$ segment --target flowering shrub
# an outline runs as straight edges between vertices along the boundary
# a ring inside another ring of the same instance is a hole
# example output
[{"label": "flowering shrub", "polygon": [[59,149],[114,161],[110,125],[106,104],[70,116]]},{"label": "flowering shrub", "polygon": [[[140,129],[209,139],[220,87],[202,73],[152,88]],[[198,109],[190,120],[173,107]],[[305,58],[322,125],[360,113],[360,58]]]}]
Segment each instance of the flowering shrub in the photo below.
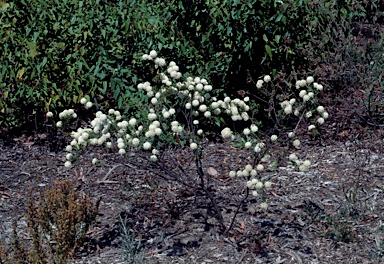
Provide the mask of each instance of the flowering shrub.
[{"label": "flowering shrub", "polygon": [[[157,162],[161,157],[161,152],[172,146],[189,147],[195,154],[198,175],[201,181],[201,185],[204,190],[204,175],[202,171],[201,152],[204,146],[202,139],[210,132],[202,129],[202,124],[215,124],[220,127],[222,138],[244,148],[249,150],[254,156],[253,164],[248,164],[243,168],[228,172],[230,177],[241,177],[245,179],[246,185],[253,196],[263,195],[261,207],[268,208],[265,198],[266,190],[272,187],[272,182],[268,180],[261,180],[261,175],[265,169],[264,164],[270,161],[267,152],[273,148],[274,144],[287,144],[288,149],[300,147],[300,141],[298,135],[300,123],[309,124],[308,132],[315,133],[318,126],[323,124],[328,115],[323,106],[316,106],[316,94],[323,89],[322,85],[314,82],[314,78],[310,76],[296,82],[297,95],[293,93],[288,100],[279,101],[275,110],[277,119],[295,121],[295,127],[290,131],[279,128],[280,135],[263,136],[259,129],[259,122],[253,118],[255,111],[255,102],[248,97],[234,99],[221,94],[213,89],[206,79],[189,76],[185,78],[174,61],[167,64],[164,59],[157,56],[157,52],[153,50],[148,54],[144,54],[141,59],[153,63],[158,75],[150,82],[138,83],[137,90],[148,99],[148,108],[140,110],[140,114],[133,112],[128,116],[124,116],[118,111],[110,108],[107,112],[97,111],[96,116],[87,128],[78,128],[76,132],[71,132],[72,141],[66,147],[67,152],[65,166],[70,167],[84,149],[91,146],[100,146],[116,150],[119,154],[124,155],[131,151],[140,149],[148,152],[148,159],[152,162]],[[300,160],[294,152],[285,157],[301,171],[308,170],[311,164],[309,160]],[[256,88],[265,93],[271,89],[275,92],[271,76],[267,75],[256,82]],[[60,128],[77,115],[70,109],[59,114],[60,121],[55,124]],[[94,106],[87,98],[82,98],[80,102],[88,109]],[[234,132],[239,121],[243,124],[248,124],[241,133]],[[225,121],[228,116],[233,124],[232,130]],[[267,168],[272,169],[277,165],[271,163]],[[53,113],[47,113],[47,117],[51,117]],[[211,200],[213,199],[205,188]],[[91,160],[94,164],[99,161]],[[178,143],[175,138],[181,139]],[[220,215],[218,220],[223,221]]]}]

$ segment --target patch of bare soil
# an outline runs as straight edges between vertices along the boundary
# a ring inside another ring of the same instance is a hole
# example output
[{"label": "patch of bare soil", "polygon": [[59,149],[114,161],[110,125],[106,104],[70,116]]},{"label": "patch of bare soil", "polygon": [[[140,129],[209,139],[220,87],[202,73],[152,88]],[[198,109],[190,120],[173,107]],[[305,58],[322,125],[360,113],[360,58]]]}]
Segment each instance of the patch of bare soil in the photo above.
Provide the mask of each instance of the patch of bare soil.
[{"label": "patch of bare soil", "polygon": [[[302,149],[296,151],[299,157],[311,159],[313,165],[308,172],[299,172],[288,164],[262,174],[264,179],[271,179],[274,184],[268,195],[268,210],[262,210],[259,206],[260,200],[249,197],[241,207],[233,226],[228,234],[223,235],[212,204],[202,191],[195,188],[199,182],[193,157],[186,151],[174,151],[164,158],[163,169],[140,161],[139,155],[127,158],[100,150],[86,153],[74,168],[68,169],[63,166],[65,152],[52,153],[46,145],[32,144],[30,140],[21,139],[12,146],[1,146],[0,161],[0,240],[11,243],[13,221],[22,222],[28,191],[33,187],[38,192],[57,181],[64,179],[77,179],[81,184],[80,191],[91,194],[94,199],[101,199],[97,221],[90,230],[87,250],[79,253],[73,263],[124,263],[124,254],[119,217],[124,219],[128,229],[134,233],[136,239],[141,236],[145,263],[382,263],[384,251],[382,244],[384,240],[383,221],[384,198],[383,189],[384,160],[382,135],[380,130],[367,130],[364,137],[347,138],[343,142],[331,140],[313,140],[303,144]],[[207,184],[224,217],[224,224],[228,227],[239,204],[245,193],[245,179],[229,179],[228,172],[248,163],[249,157],[247,153],[228,144],[207,142],[202,159]],[[89,161],[95,156],[103,163],[94,165]],[[209,167],[216,169],[217,173],[206,173]],[[183,168],[184,174],[177,167]]]}]

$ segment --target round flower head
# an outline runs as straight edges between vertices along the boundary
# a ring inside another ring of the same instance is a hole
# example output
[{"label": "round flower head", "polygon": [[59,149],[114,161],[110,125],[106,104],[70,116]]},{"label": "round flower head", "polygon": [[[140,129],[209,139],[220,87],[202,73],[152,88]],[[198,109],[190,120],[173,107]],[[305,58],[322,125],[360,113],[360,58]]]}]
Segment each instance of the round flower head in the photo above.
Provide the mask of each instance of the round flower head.
[{"label": "round flower head", "polygon": [[300,146],[300,141],[297,139],[293,141],[293,146],[297,147]]},{"label": "round flower head", "polygon": [[289,155],[289,159],[290,161],[294,161],[298,159],[298,156],[297,158],[296,154],[293,153]]},{"label": "round flower head", "polygon": [[245,166],[245,170],[249,172],[251,172],[253,168],[252,165],[248,164]]},{"label": "round flower head", "polygon": [[305,90],[301,90],[299,94],[300,97],[302,97],[307,94],[307,91]]},{"label": "round flower head", "polygon": [[309,126],[308,127],[308,131],[310,131],[316,128],[316,126],[315,125],[311,125]]},{"label": "round flower head", "polygon": [[304,102],[309,101],[311,97],[307,94],[303,96],[303,100]]},{"label": "round flower head", "polygon": [[228,128],[224,128],[221,132],[222,137],[226,139],[227,138],[231,138],[232,136],[232,131]]},{"label": "round flower head", "polygon": [[46,116],[48,117],[52,117],[53,115],[53,113],[51,112],[47,112]]},{"label": "round flower head", "polygon": [[151,99],[151,103],[154,105],[157,104],[158,101],[155,97]]},{"label": "round flower head", "polygon": [[249,188],[253,187],[253,182],[251,181],[247,181],[246,186]]},{"label": "round flower head", "polygon": [[266,75],[266,77],[265,75],[263,79],[265,83],[269,83],[267,82],[271,81],[271,77],[268,75]]},{"label": "round flower head", "polygon": [[98,161],[98,159],[97,158],[93,158],[92,160],[92,164],[96,164]]},{"label": "round flower head", "polygon": [[88,109],[92,107],[93,106],[92,102],[88,102],[85,104],[85,108]]},{"label": "round flower head", "polygon": [[278,136],[277,138],[277,135],[272,135],[271,138],[272,143],[273,142],[277,140]]},{"label": "round flower head", "polygon": [[164,119],[165,118],[168,118],[170,115],[171,114],[167,111],[166,110],[163,114]]},{"label": "round flower head", "polygon": [[72,160],[73,158],[73,154],[72,153],[68,153],[66,156],[67,161],[68,160]]},{"label": "round flower head", "polygon": [[197,144],[193,142],[193,143],[190,144],[190,148],[193,150],[195,150],[199,147],[198,146]]},{"label": "round flower head", "polygon": [[244,135],[249,135],[250,133],[250,129],[246,128],[243,130]]},{"label": "round flower head", "polygon": [[263,171],[264,170],[264,166],[262,164],[258,164],[260,165],[257,165],[256,170],[259,171]]},{"label": "round flower head", "polygon": [[252,147],[252,143],[250,142],[245,142],[244,148],[245,147],[247,149],[251,148]]},{"label": "round flower head", "polygon": [[251,131],[255,133],[256,132],[258,131],[258,127],[254,124],[252,124],[250,128],[251,128]]},{"label": "round flower head", "polygon": [[146,150],[150,149],[151,147],[151,143],[149,142],[145,142],[143,145],[143,149]]},{"label": "round flower head", "polygon": [[132,139],[132,142],[131,142],[134,147],[137,147],[139,145],[140,141],[138,138],[136,138]]},{"label": "round flower head", "polygon": [[318,106],[317,108],[317,112],[320,114],[324,112],[325,110],[323,106]]},{"label": "round flower head", "polygon": [[308,76],[306,80],[307,84],[310,84],[314,82],[314,78],[312,76]]},{"label": "round flower head", "polygon": [[64,164],[65,167],[68,168],[72,166],[72,165],[71,161],[66,161]]},{"label": "round flower head", "polygon": [[212,91],[213,87],[212,89],[212,85],[204,85],[204,90],[208,92]]},{"label": "round flower head", "polygon": [[206,111],[204,114],[205,117],[207,118],[211,117],[211,112],[210,111]]},{"label": "round flower head", "polygon": [[192,103],[193,106],[198,106],[200,104],[198,100],[193,100]]},{"label": "round flower head", "polygon": [[236,171],[230,171],[229,174],[230,177],[232,178],[236,176]]},{"label": "round flower head", "polygon": [[155,50],[151,50],[153,51],[150,51],[149,56],[153,59],[155,59],[157,56],[157,52]]},{"label": "round flower head", "polygon": [[121,148],[123,149],[119,149],[118,153],[121,155],[124,155],[126,153],[125,149]]},{"label": "round flower head", "polygon": [[80,103],[84,105],[85,104],[87,103],[87,99],[85,98],[81,98]]},{"label": "round flower head", "polygon": [[67,152],[71,152],[73,149],[71,145],[67,145],[65,149]]},{"label": "round flower head", "polygon": [[259,181],[258,181],[255,186],[258,190],[259,189],[263,188],[263,183]]},{"label": "round flower head", "polygon": [[300,166],[299,164],[299,170],[302,171],[306,171],[310,168],[309,167],[304,165],[305,164],[301,164]]},{"label": "round flower head", "polygon": [[262,202],[260,205],[261,208],[265,210],[269,209],[268,208],[268,204],[266,202]]},{"label": "round flower head", "polygon": [[207,106],[203,104],[204,105],[200,105],[199,110],[199,111],[203,112],[207,111]]},{"label": "round flower head", "polygon": [[260,89],[262,86],[264,82],[263,80],[258,80],[256,84],[256,87]]},{"label": "round flower head", "polygon": [[284,113],[288,115],[289,114],[291,114],[293,110],[292,105],[287,105],[284,109]]},{"label": "round flower head", "polygon": [[271,189],[272,183],[270,181],[266,181],[264,184],[265,188],[269,189],[270,187]]},{"label": "round flower head", "polygon": [[320,125],[324,124],[325,121],[324,118],[321,117],[317,119],[317,123]]}]

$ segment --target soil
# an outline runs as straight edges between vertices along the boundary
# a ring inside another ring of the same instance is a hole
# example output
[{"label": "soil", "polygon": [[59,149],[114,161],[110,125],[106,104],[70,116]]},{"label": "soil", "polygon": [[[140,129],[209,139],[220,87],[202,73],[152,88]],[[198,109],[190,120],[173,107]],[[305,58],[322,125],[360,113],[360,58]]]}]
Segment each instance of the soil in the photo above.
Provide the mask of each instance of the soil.
[{"label": "soil", "polygon": [[[263,179],[270,179],[273,183],[273,188],[267,192],[268,210],[260,209],[260,197],[248,197],[240,208],[231,230],[224,234],[212,204],[203,191],[197,187],[199,182],[193,157],[188,151],[174,150],[165,155],[161,167],[146,164],[139,153],[127,158],[99,149],[95,149],[84,154],[75,168],[64,168],[65,152],[52,152],[47,141],[34,137],[17,137],[11,145],[2,142],[0,146],[0,240],[11,243],[14,221],[24,222],[25,203],[31,188],[37,193],[61,180],[73,179],[79,182],[79,191],[90,194],[95,201],[101,198],[97,220],[90,229],[86,248],[73,259],[72,263],[125,263],[120,218],[134,235],[133,245],[141,238],[143,263],[350,263],[384,263],[383,203],[384,197],[382,176],[384,172],[383,133],[380,128],[363,127],[351,121],[339,122],[341,116],[334,116],[326,129],[328,137],[304,140],[300,149],[294,150],[298,156],[312,160],[311,170],[302,173],[285,163],[274,171],[267,171],[262,174]],[[227,143],[206,142],[202,159],[206,184],[222,213],[224,226],[229,226],[240,202],[246,194],[245,178],[228,178],[228,172],[248,163],[250,158],[248,153]],[[90,162],[95,156],[101,163],[94,165]],[[177,168],[183,168],[184,174]]]}]

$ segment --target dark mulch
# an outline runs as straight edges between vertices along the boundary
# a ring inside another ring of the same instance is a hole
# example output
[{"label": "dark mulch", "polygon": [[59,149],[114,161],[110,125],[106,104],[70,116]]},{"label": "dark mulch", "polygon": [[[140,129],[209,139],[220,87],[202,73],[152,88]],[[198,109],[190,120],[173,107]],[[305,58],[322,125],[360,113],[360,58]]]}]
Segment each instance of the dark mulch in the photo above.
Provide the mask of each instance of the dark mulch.
[{"label": "dark mulch", "polygon": [[[99,216],[96,223],[92,226],[87,245],[74,261],[78,263],[123,263],[121,231],[119,224],[119,216],[125,219],[127,227],[142,239],[146,263],[381,263],[383,250],[380,244],[384,238],[384,234],[380,229],[383,218],[383,188],[382,179],[384,163],[382,131],[365,126],[358,120],[353,126],[330,121],[327,128],[329,137],[308,140],[297,153],[300,157],[312,159],[313,167],[307,172],[299,172],[287,165],[280,166],[276,171],[263,173],[263,177],[272,179],[274,185],[268,196],[269,209],[265,211],[259,208],[260,199],[250,198],[242,205],[233,227],[227,235],[222,235],[212,204],[201,191],[175,181],[174,175],[188,185],[197,186],[198,182],[193,156],[186,151],[172,151],[164,160],[165,170],[140,162],[140,152],[134,157],[126,158],[97,149],[87,152],[74,168],[68,169],[63,166],[65,152],[51,152],[48,143],[36,137],[18,137],[11,146],[2,144],[0,156],[0,238],[8,244],[11,240],[13,221],[22,221],[28,191],[33,187],[38,192],[58,181],[65,179],[74,179],[79,182],[81,191],[88,193],[96,200],[101,199]],[[227,176],[229,171],[247,163],[250,158],[247,153],[226,143],[206,142],[203,157],[203,164],[207,178],[206,183],[222,211],[225,225],[228,226],[245,191],[245,179],[231,179]],[[103,163],[94,166],[90,161],[95,156]],[[179,164],[184,170],[184,176],[174,168]],[[206,172],[211,166],[218,174],[210,175]]]}]

